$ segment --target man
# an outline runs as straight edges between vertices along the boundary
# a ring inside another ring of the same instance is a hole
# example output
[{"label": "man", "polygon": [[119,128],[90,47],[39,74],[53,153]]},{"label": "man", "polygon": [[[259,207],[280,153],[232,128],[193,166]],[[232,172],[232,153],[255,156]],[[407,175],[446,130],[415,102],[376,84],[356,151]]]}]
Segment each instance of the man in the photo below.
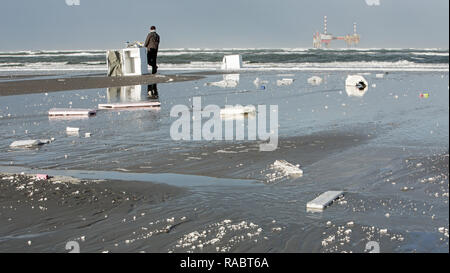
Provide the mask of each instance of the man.
[{"label": "man", "polygon": [[144,45],[147,49],[147,56],[148,64],[153,67],[152,68],[152,74],[156,74],[157,72],[156,60],[160,41],[160,37],[156,32],[156,28],[157,27],[153,26],[150,28],[150,32],[147,37]]}]

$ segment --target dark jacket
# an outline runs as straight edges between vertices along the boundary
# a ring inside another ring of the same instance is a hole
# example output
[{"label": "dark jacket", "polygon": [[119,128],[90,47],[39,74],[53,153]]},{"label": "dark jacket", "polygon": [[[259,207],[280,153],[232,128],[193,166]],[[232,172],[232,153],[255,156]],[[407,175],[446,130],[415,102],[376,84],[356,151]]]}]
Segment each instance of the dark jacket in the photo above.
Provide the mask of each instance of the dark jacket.
[{"label": "dark jacket", "polygon": [[145,42],[144,47],[146,47],[149,52],[151,50],[149,49],[154,49],[158,50],[160,41],[160,36],[155,32],[150,32],[147,37]]}]

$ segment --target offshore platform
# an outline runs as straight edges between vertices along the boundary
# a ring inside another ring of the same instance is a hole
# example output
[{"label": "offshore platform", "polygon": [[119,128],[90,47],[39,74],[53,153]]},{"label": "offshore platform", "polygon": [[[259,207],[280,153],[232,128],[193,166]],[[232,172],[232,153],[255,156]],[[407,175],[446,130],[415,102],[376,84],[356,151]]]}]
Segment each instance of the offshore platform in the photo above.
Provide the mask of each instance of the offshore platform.
[{"label": "offshore platform", "polygon": [[324,32],[322,33],[316,32],[313,36],[313,44],[314,48],[321,48],[325,45],[326,48],[329,48],[330,44],[332,40],[342,40],[346,42],[347,46],[348,47],[352,47],[358,45],[360,41],[360,36],[357,32],[357,25],[355,22],[353,25],[353,34],[349,34],[344,36],[334,36],[331,34],[327,32],[327,16],[324,16]]}]

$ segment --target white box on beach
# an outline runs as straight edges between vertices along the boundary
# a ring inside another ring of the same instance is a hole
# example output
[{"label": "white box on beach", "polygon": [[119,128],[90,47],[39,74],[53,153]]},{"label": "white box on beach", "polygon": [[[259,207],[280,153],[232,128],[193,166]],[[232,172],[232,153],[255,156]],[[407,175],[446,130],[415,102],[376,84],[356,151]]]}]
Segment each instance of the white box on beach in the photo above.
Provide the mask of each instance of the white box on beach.
[{"label": "white box on beach", "polygon": [[221,68],[223,70],[238,70],[242,68],[242,56],[240,55],[226,55],[225,57],[224,55],[223,62]]},{"label": "white box on beach", "polygon": [[99,104],[98,107],[100,109],[119,109],[138,108],[143,108],[160,107],[161,103],[159,102],[131,102],[127,103],[121,103],[103,104]]},{"label": "white box on beach", "polygon": [[96,114],[96,110],[92,109],[72,109],[74,108],[67,109],[57,108],[53,108],[48,111],[49,116],[58,117],[78,116],[89,116],[94,115]]},{"label": "white box on beach", "polygon": [[15,141],[11,144],[10,145],[11,148],[27,147],[31,147],[38,146],[44,144],[39,140],[23,140],[19,141]]},{"label": "white box on beach", "polygon": [[140,75],[149,74],[148,68],[147,55],[147,48],[128,48],[122,50],[122,70],[124,76],[135,76]]},{"label": "white box on beach", "polygon": [[323,210],[328,206],[335,200],[344,194],[344,192],[342,191],[327,191],[319,196],[315,199],[307,203],[307,209],[316,210]]},{"label": "white box on beach", "polygon": [[138,47],[136,48],[129,48],[118,50],[112,50],[108,51],[106,55],[108,70],[108,76],[137,76],[142,75],[149,74],[148,68],[147,55],[147,48]]}]

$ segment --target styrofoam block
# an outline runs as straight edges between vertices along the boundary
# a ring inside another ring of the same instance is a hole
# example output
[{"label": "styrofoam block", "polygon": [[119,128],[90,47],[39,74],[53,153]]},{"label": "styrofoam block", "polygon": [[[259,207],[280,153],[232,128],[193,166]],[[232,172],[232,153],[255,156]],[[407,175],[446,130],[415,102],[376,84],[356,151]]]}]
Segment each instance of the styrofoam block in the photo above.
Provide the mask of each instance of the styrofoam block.
[{"label": "styrofoam block", "polygon": [[240,55],[227,55],[225,56],[224,56],[222,65],[221,69],[224,70],[238,70],[242,68],[242,56]]},{"label": "styrofoam block", "polygon": [[51,116],[89,116],[94,115],[96,114],[96,110],[92,109],[80,109],[66,108],[68,109],[60,108],[53,108],[55,109],[50,109],[48,113],[50,117]]},{"label": "styrofoam block", "polygon": [[161,103],[159,102],[130,102],[128,103],[123,103],[103,104],[99,104],[98,107],[100,109],[114,109],[133,108],[143,108],[156,107],[160,107]]},{"label": "styrofoam block", "polygon": [[278,160],[274,162],[273,167],[284,173],[286,175],[298,176],[302,176],[303,174],[303,170],[301,170],[299,166],[294,165],[284,160]]},{"label": "styrofoam block", "polygon": [[280,80],[277,80],[277,85],[280,86],[285,86],[292,85],[295,80],[293,79],[284,79]]},{"label": "styrofoam block", "polygon": [[362,84],[367,87],[368,85],[368,83],[364,77],[360,75],[349,75],[346,80],[345,85],[348,86],[354,86],[360,88],[357,86]]},{"label": "styrofoam block", "polygon": [[71,133],[78,133],[80,130],[80,128],[68,127],[66,128],[66,132]]},{"label": "styrofoam block", "polygon": [[364,77],[360,75],[349,75],[347,78],[345,83],[346,87],[346,91],[348,95],[348,96],[361,97],[365,95],[365,94],[368,90],[368,83]]},{"label": "styrofoam block", "polygon": [[316,210],[322,210],[326,208],[328,206],[335,200],[344,194],[344,192],[342,191],[327,191],[319,196],[313,200],[307,203],[307,209]]},{"label": "styrofoam block", "polygon": [[223,109],[220,110],[220,114],[221,116],[234,115],[244,115],[251,114],[256,112],[256,107],[254,106],[236,106],[232,107],[227,107]]},{"label": "styrofoam block", "polygon": [[19,141],[15,141],[12,143],[10,145],[11,148],[29,147],[33,147],[45,144],[39,140],[21,140]]},{"label": "styrofoam block", "polygon": [[122,72],[124,76],[133,76],[140,75],[149,74],[148,68],[147,57],[147,48],[128,48],[121,50],[122,66]]}]

